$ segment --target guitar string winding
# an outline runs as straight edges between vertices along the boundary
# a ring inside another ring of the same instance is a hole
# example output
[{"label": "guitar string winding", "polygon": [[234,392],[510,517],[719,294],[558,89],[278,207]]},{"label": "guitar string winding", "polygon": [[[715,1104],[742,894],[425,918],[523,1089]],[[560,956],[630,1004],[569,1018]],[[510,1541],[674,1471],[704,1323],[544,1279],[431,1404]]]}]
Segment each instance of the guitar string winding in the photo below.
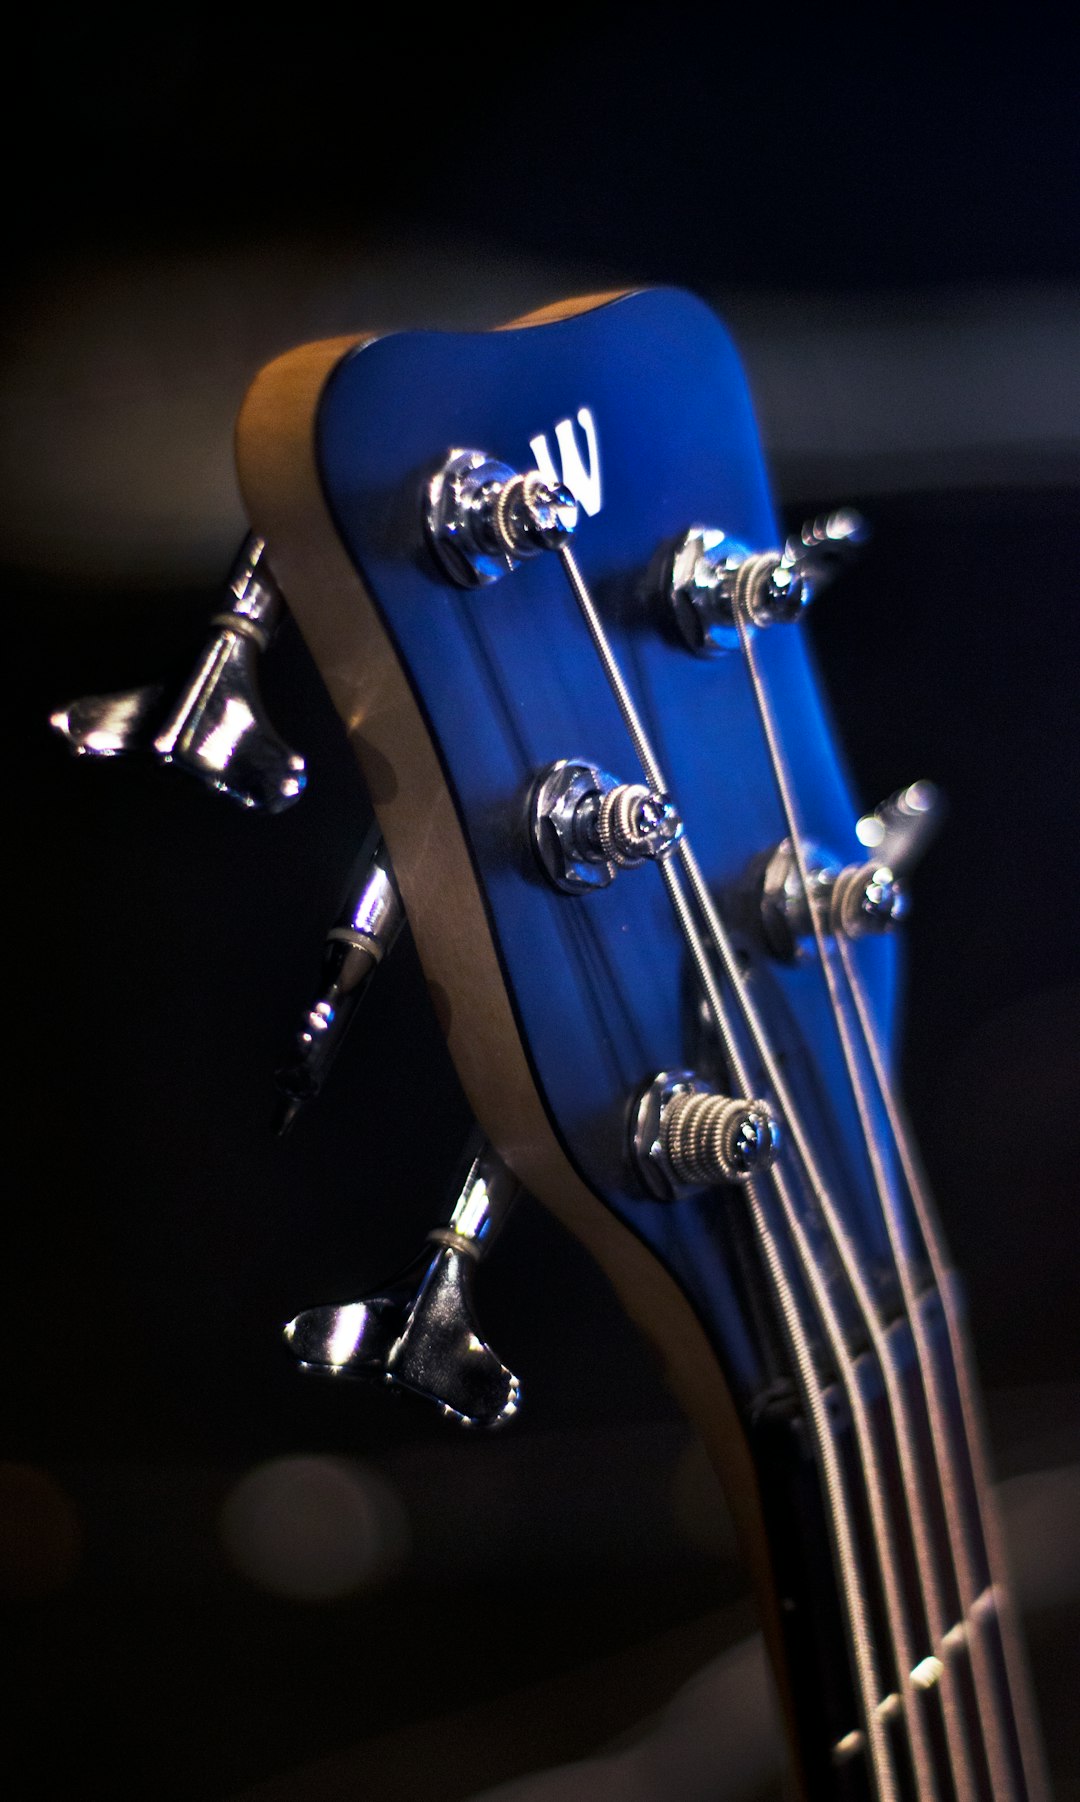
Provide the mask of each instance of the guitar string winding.
[{"label": "guitar string winding", "polygon": [[[822,917],[813,900],[803,832],[791,777],[744,606],[736,601],[735,619],[744,660],[749,674],[803,894],[806,898],[818,960],[824,975],[878,1201],[901,1286],[905,1315],[911,1326],[921,1384],[926,1399],[940,1492],[947,1508],[955,1504],[943,1465],[944,1448],[939,1442],[944,1412],[930,1401],[932,1390],[939,1399],[936,1364],[916,1293],[915,1278],[899,1217],[898,1199],[875,1134],[861,1064],[856,1053]],[[886,1324],[860,1270],[854,1248],[841,1222],[828,1220],[829,1229],[870,1326],[895,1427],[921,1594],[933,1650],[943,1666],[940,1682],[950,1760],[961,1799],[976,1795],[976,1781],[957,1686],[956,1653],[964,1648],[952,1636],[936,1567],[912,1413],[896,1361],[889,1348]],[[995,1799],[1005,1802],[1015,1791],[984,1690],[986,1675],[971,1661]],[[975,1592],[965,1592],[957,1574],[964,1614]]]},{"label": "guitar string winding", "polygon": [[[897,1671],[907,1703],[903,1716],[922,1794],[929,1799],[938,1795],[915,1688],[897,1570],[885,1502],[885,1487],[872,1427],[828,1289],[828,1280],[807,1238],[785,1175],[778,1167],[771,1177],[804,1274],[810,1286],[848,1402],[862,1460]],[[752,1197],[752,1207],[787,1326],[797,1330],[792,1346],[815,1428],[838,1541],[839,1563],[857,1671],[866,1741],[878,1791],[883,1800],[896,1795],[896,1777],[883,1723],[881,1688],[868,1626],[865,1588],[859,1575],[847,1497],[798,1305],[784,1275],[774,1235],[758,1196]],[[733,946],[709,894],[687,836],[677,846],[696,903],[713,938],[819,1205],[829,1205],[817,1164],[760,1017],[737,963]],[[645,773],[655,792],[666,793],[666,784],[600,620],[570,550],[559,552],[570,584]],[[670,858],[661,867],[734,1076],[742,1087],[749,1090],[748,1072]]]}]

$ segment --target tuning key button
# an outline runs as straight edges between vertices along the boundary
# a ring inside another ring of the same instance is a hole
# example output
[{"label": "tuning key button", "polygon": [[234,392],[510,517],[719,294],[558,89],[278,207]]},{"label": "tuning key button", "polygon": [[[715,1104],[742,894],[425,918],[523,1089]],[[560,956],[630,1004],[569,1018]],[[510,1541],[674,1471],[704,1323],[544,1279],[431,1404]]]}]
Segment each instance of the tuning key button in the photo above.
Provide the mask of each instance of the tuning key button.
[{"label": "tuning key button", "polygon": [[803,856],[809,896],[790,839],[777,846],[765,866],[760,899],[762,927],[768,947],[779,960],[792,963],[814,940],[816,926],[825,933],[857,938],[889,931],[905,919],[911,907],[908,886],[887,863],[877,861],[843,866],[813,845],[806,845]]},{"label": "tuning key button", "polygon": [[783,549],[757,552],[721,529],[695,525],[675,547],[667,561],[663,587],[681,637],[696,654],[708,658],[738,647],[738,619],[762,628],[794,621],[834,574],[845,554],[868,536],[864,520],[850,508],[805,522],[799,533],[789,538]]},{"label": "tuning key button", "polygon": [[660,1200],[669,1200],[701,1188],[748,1181],[770,1169],[780,1145],[780,1127],[763,1100],[723,1096],[691,1072],[661,1072],[642,1093],[635,1110],[632,1147],[634,1162],[649,1191]]},{"label": "tuning key button", "polygon": [[520,562],[567,545],[578,524],[579,506],[566,487],[546,481],[537,470],[522,473],[478,450],[453,450],[428,486],[425,499],[425,520],[429,541],[444,570],[459,587],[487,586],[513,570]]},{"label": "tuning key button", "polygon": [[551,883],[566,893],[578,894],[609,885],[620,868],[631,868],[663,859],[671,853],[683,835],[683,825],[677,809],[667,796],[656,794],[643,784],[622,783],[585,759],[564,759],[544,769],[534,784],[530,812],[533,841],[540,864]]},{"label": "tuning key button", "polygon": [[520,1382],[477,1333],[472,1301],[475,1268],[508,1212],[517,1190],[516,1180],[490,1147],[483,1146],[471,1162],[449,1222],[429,1235],[430,1248],[394,1281],[377,1294],[353,1302],[308,1309],[288,1324],[284,1334],[291,1351],[308,1371],[376,1380],[408,1390],[436,1404],[443,1414],[463,1425],[494,1428],[508,1421],[521,1405]]},{"label": "tuning key button", "polygon": [[275,813],[291,805],[302,793],[306,779],[304,759],[281,740],[265,716],[255,677],[256,658],[269,646],[284,612],[284,602],[267,566],[264,541],[251,535],[245,541],[229,579],[229,602],[210,622],[216,630],[179,698],[170,706],[163,685],[152,685],[114,695],[85,697],[52,714],[50,722],[78,755],[113,756],[135,750],[148,750],[164,762],[175,763],[245,807]]}]

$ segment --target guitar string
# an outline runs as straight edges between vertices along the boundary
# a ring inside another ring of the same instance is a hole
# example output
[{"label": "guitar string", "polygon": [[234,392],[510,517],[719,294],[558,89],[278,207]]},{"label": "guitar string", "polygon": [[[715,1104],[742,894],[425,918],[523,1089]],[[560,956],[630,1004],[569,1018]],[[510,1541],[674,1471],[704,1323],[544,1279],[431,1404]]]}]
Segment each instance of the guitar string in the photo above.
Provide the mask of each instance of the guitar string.
[{"label": "guitar string", "polygon": [[[939,1487],[944,1504],[950,1487],[945,1462],[945,1443],[940,1438],[944,1413],[931,1403],[931,1390],[938,1392],[936,1358],[928,1343],[922,1311],[918,1306],[915,1278],[899,1216],[899,1202],[875,1133],[862,1064],[855,1047],[819,909],[814,905],[803,832],[792,778],[743,603],[736,601],[735,618],[743,657],[750,679],[812,928],[817,957],[823,973],[865,1145],[913,1339],[921,1384],[925,1395]],[[886,1344],[887,1328],[860,1272],[843,1226],[838,1228],[838,1243],[844,1263],[869,1315],[896,1429],[921,1593],[933,1650],[943,1667],[940,1682],[950,1760],[961,1798],[976,1794],[976,1782],[957,1684],[956,1653],[964,1650],[950,1634],[951,1627],[937,1573],[913,1418],[897,1365]],[[995,1797],[1005,1801],[1014,1790],[1000,1751],[979,1671],[971,1661]]]},{"label": "guitar string", "polygon": [[[826,1512],[840,1576],[855,1661],[862,1717],[878,1794],[883,1802],[891,1802],[898,1794],[893,1761],[880,1711],[881,1683],[869,1621],[869,1607],[852,1526],[847,1488],[805,1324],[785,1270],[769,1214],[756,1181],[745,1184],[755,1231],[762,1248],[795,1361],[800,1391],[809,1414],[829,1505]],[[750,1090],[749,1074],[677,872],[666,859],[660,869],[708,1001],[727,1061],[743,1090]]]},{"label": "guitar string", "polygon": [[[1003,1568],[999,1529],[990,1483],[967,1337],[956,1307],[954,1280],[930,1193],[899,1101],[895,1092],[852,947],[840,938],[838,948],[847,983],[897,1150],[940,1300],[959,1395],[966,1450],[972,1467],[976,1500],[991,1577],[996,1616],[1031,1802],[1040,1802],[1049,1793],[1009,1588],[998,1575]],[[972,1611],[981,1588],[963,1526],[955,1486],[943,1481],[947,1528],[963,1597]],[[972,1657],[982,1664],[988,1689],[995,1687],[982,1632],[993,1628],[980,1614],[976,1616]],[[935,1377],[927,1401],[942,1421],[947,1411],[935,1364],[931,1366]]]},{"label": "guitar string", "polygon": [[[773,1179],[803,1271],[813,1293],[848,1400],[862,1462],[898,1677],[906,1698],[905,1724],[922,1792],[928,1798],[937,1795],[915,1685],[895,1559],[885,1501],[885,1486],[869,1417],[829,1293],[827,1276],[810,1246],[784,1174],[777,1167]],[[737,962],[729,936],[714,907],[686,835],[677,848],[698,907],[703,914],[780,1105],[819,1205],[829,1206],[820,1173],[761,1020]],[[571,552],[565,548],[560,554],[570,584],[644,770],[655,792],[666,793],[666,784],[600,620]],[[866,1632],[865,1609],[860,1610],[858,1598],[863,1593],[861,1584],[846,1596],[862,1690],[862,1711],[867,1724],[867,1740],[881,1793],[893,1794],[894,1778],[880,1722],[880,1683],[868,1698],[864,1681],[875,1668],[867,1645],[861,1643]],[[706,980],[707,960],[687,908],[678,914],[734,1072],[743,1088],[751,1087],[714,982]],[[674,874],[667,859],[662,866],[671,893]],[[844,1531],[850,1532],[844,1500]]]}]

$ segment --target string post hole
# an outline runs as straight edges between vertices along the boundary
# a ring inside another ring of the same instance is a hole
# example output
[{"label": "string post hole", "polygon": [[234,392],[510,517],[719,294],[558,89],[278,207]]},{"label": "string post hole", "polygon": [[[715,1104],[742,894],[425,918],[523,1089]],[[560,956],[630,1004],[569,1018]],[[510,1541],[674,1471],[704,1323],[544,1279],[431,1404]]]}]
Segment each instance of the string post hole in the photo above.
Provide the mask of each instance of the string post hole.
[{"label": "string post hole", "polygon": [[530,558],[567,547],[580,520],[578,502],[565,486],[547,480],[536,470],[520,472],[482,451],[455,448],[429,483],[425,495],[425,524],[429,543],[444,573],[459,587],[489,586]]},{"label": "string post hole", "polygon": [[653,1197],[667,1201],[702,1188],[746,1182],[770,1169],[782,1142],[779,1126],[765,1100],[722,1095],[691,1071],[660,1072],[641,1093],[633,1116],[632,1157],[639,1174]]}]

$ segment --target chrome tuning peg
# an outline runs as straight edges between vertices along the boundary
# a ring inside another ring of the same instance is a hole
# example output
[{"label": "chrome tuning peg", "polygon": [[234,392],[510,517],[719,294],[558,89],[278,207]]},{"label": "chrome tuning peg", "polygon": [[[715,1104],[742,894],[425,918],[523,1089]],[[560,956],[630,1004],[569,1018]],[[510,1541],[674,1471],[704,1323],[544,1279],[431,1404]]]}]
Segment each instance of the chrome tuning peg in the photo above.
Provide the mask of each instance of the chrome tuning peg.
[{"label": "chrome tuning peg", "polygon": [[533,845],[541,867],[552,885],[566,893],[579,894],[610,885],[619,869],[637,867],[669,857],[683,835],[683,822],[673,801],[641,784],[622,783],[587,760],[562,759],[542,770],[534,782],[529,811]]},{"label": "chrome tuning peg", "polygon": [[430,544],[443,569],[459,587],[487,586],[513,570],[521,561],[565,547],[576,529],[579,517],[578,502],[563,485],[550,483],[536,470],[522,473],[480,451],[456,448],[430,482],[426,494],[425,517]]},{"label": "chrome tuning peg", "polygon": [[78,755],[112,756],[146,749],[166,763],[175,763],[245,807],[276,813],[291,805],[302,793],[306,779],[304,759],[285,744],[265,717],[255,677],[255,658],[268,648],[284,612],[284,601],[267,565],[264,540],[248,535],[228,580],[229,604],[211,619],[215,632],[179,698],[171,706],[162,683],[110,695],[84,697],[53,713],[50,722]]},{"label": "chrome tuning peg", "polygon": [[472,1159],[448,1224],[427,1235],[434,1252],[427,1251],[385,1289],[355,1302],[311,1308],[296,1316],[285,1328],[285,1341],[306,1370],[369,1379],[401,1387],[435,1403],[443,1414],[463,1425],[494,1428],[508,1420],[520,1406],[520,1383],[477,1334],[472,1307],[473,1271],[511,1207],[518,1184],[490,1146],[484,1145]]},{"label": "chrome tuning peg", "polygon": [[761,627],[793,622],[834,574],[846,555],[870,535],[863,517],[852,509],[843,509],[805,522],[798,533],[789,537],[782,551],[755,552],[722,530],[695,525],[675,547],[667,561],[663,587],[679,631],[689,648],[701,656],[714,656],[738,647],[738,619],[741,613],[750,624]]},{"label": "chrome tuning peg", "polygon": [[845,866],[813,843],[803,844],[801,862],[788,838],[771,851],[760,874],[758,897],[761,923],[768,949],[782,962],[793,962],[812,948],[815,930],[854,939],[892,931],[906,918],[910,910],[910,895],[905,881],[881,858]]},{"label": "chrome tuning peg", "polygon": [[359,1002],[385,955],[393,948],[405,917],[386,850],[376,832],[370,833],[353,871],[345,902],[325,940],[321,986],[317,1000],[305,1013],[290,1059],[275,1075],[281,1098],[275,1122],[277,1132],[285,1133],[304,1104],[318,1095]]},{"label": "chrome tuning peg", "polygon": [[878,862],[886,864],[897,874],[906,873],[918,863],[943,824],[947,810],[946,802],[939,788],[928,779],[921,779],[895,793],[870,813],[859,819],[855,828],[857,837]]}]

